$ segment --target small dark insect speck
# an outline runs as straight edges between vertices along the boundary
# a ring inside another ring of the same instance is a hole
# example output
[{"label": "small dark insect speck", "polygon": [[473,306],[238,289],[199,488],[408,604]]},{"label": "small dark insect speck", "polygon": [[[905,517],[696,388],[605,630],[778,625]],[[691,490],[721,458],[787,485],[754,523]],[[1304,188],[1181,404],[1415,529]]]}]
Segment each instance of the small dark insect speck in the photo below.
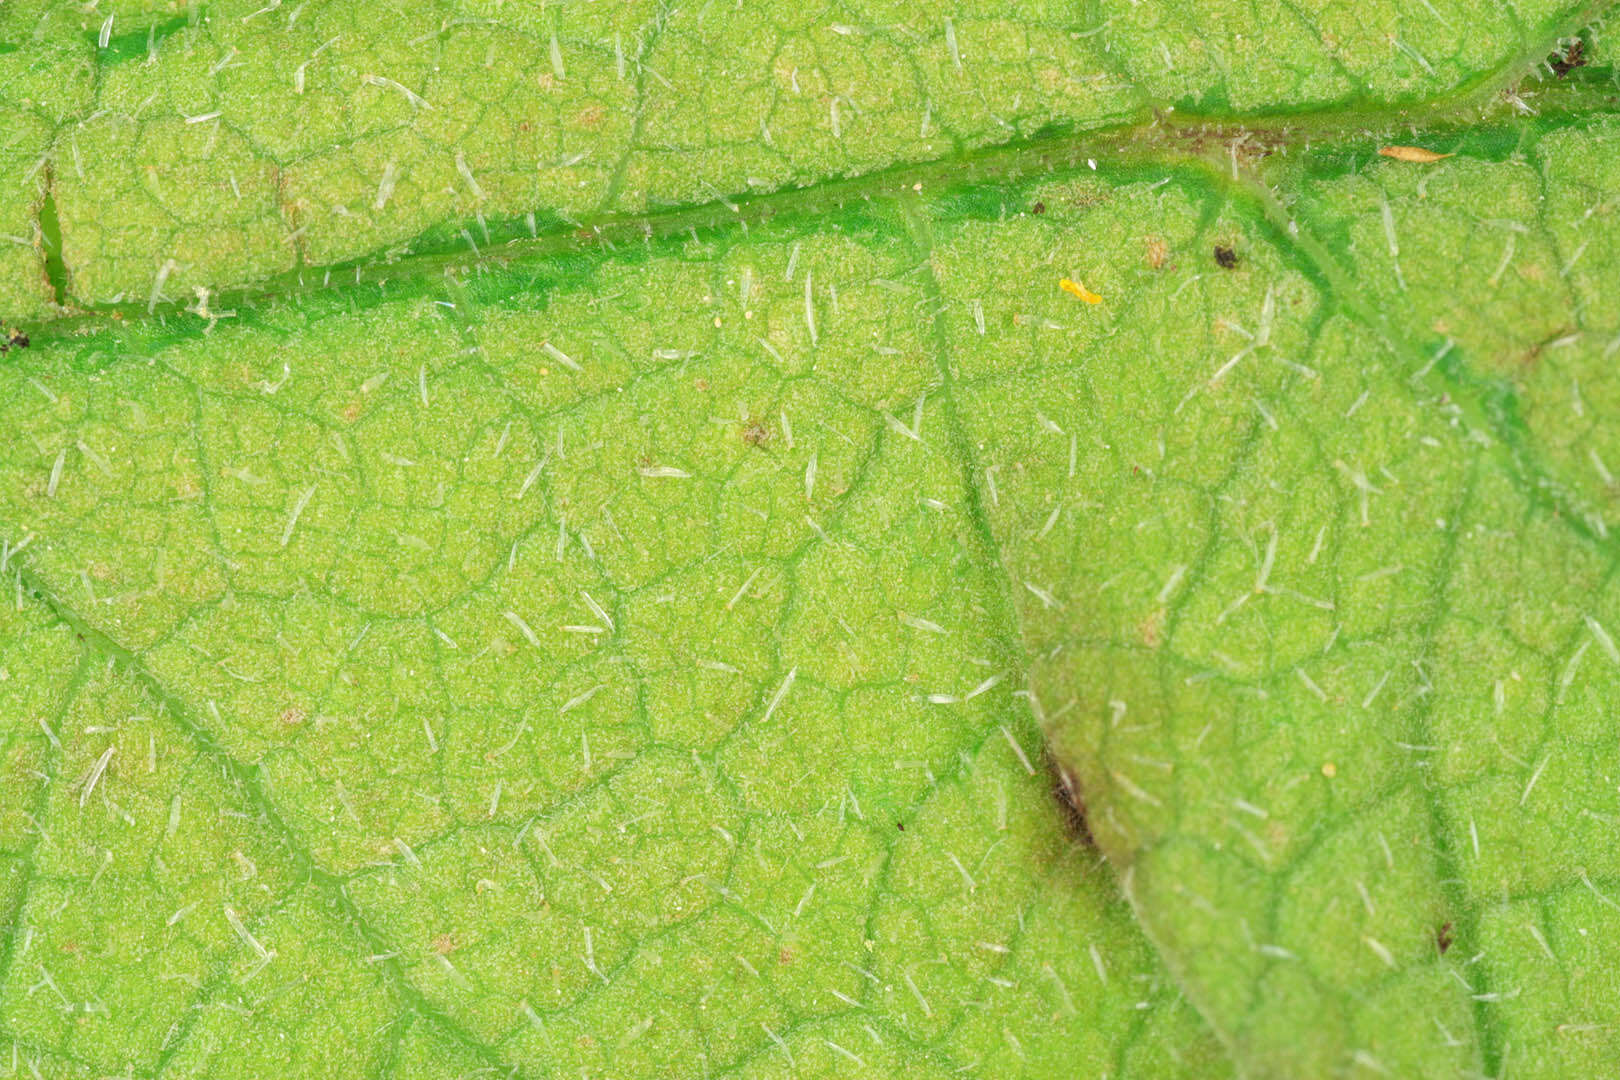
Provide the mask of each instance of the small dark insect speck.
[{"label": "small dark insect speck", "polygon": [[1557,56],[1551,61],[1550,65],[1556,77],[1563,78],[1572,70],[1586,65],[1588,61],[1584,54],[1585,42],[1580,39],[1575,39],[1565,50],[1562,54]]},{"label": "small dark insect speck", "polygon": [[1032,210],[1033,213],[1038,215],[1044,213],[1046,208],[1044,202],[1038,202],[1033,205]]},{"label": "small dark insect speck", "polygon": [[1213,251],[1214,259],[1219,266],[1225,269],[1234,269],[1238,262],[1238,256],[1232,248],[1222,245],[1216,245]]},{"label": "small dark insect speck", "polygon": [[902,832],[906,831],[903,823],[897,823],[897,829]]},{"label": "small dark insect speck", "polygon": [[1048,749],[1045,755],[1045,762],[1051,783],[1053,797],[1060,811],[1065,832],[1072,841],[1088,847],[1096,846],[1089,825],[1085,805],[1077,777],[1058,762]]},{"label": "small dark insect speck", "polygon": [[1439,953],[1443,955],[1448,951],[1453,942],[1453,925],[1452,921],[1445,921],[1436,933],[1436,943]]},{"label": "small dark insect speck", "polygon": [[0,355],[13,348],[21,349],[29,347],[30,339],[26,334],[15,330],[7,330],[4,336],[0,341]]}]

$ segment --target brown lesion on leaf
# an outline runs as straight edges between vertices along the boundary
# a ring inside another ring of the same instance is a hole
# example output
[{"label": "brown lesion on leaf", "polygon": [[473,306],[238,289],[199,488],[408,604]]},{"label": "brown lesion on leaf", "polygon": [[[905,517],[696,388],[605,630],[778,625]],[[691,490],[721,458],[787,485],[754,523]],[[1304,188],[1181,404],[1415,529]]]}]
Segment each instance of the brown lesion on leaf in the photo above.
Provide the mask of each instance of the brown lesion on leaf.
[{"label": "brown lesion on leaf", "polygon": [[750,446],[758,447],[768,443],[772,436],[771,430],[758,419],[750,418],[745,425],[741,436],[744,442]]},{"label": "brown lesion on leaf", "polygon": [[442,956],[447,956],[458,948],[459,942],[452,933],[440,933],[434,937],[431,943],[432,950]]},{"label": "brown lesion on leaf", "polygon": [[1060,818],[1065,834],[1072,842],[1089,847],[1095,847],[1095,841],[1089,825],[1086,807],[1078,776],[1059,762],[1048,745],[1043,754],[1044,762],[1054,801],[1060,812]]},{"label": "brown lesion on leaf", "polygon": [[1159,606],[1149,613],[1138,626],[1142,642],[1150,649],[1156,648],[1162,643],[1164,630],[1167,617],[1167,608]]},{"label": "brown lesion on leaf", "polygon": [[1154,270],[1164,269],[1168,259],[1169,249],[1165,240],[1157,236],[1148,236],[1145,241],[1146,250],[1145,257],[1148,266]]},{"label": "brown lesion on leaf", "polygon": [[1515,272],[1524,280],[1539,284],[1549,280],[1549,268],[1539,261],[1528,260],[1514,265]]},{"label": "brown lesion on leaf", "polygon": [[1436,946],[1439,954],[1444,955],[1450,948],[1453,943],[1453,923],[1448,919],[1438,929],[1436,933]]},{"label": "brown lesion on leaf", "polygon": [[1569,327],[1565,327],[1521,352],[1516,359],[1521,368],[1532,369],[1538,367],[1546,350],[1560,343],[1567,343],[1579,332]]},{"label": "brown lesion on leaf", "polygon": [[1576,38],[1560,53],[1556,53],[1550,61],[1550,65],[1555,77],[1562,79],[1575,69],[1586,66],[1588,60],[1585,54],[1586,45],[1584,39]]}]

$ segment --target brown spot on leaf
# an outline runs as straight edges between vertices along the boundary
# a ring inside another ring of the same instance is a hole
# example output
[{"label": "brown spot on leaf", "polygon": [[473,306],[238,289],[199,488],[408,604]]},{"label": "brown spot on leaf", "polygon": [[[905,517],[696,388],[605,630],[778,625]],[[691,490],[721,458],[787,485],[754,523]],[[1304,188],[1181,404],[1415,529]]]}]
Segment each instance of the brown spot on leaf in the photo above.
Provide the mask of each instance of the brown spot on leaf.
[{"label": "brown spot on leaf", "polygon": [[1161,238],[1155,236],[1146,238],[1146,260],[1149,267],[1155,270],[1162,269],[1166,262],[1168,255],[1168,244]]},{"label": "brown spot on leaf", "polygon": [[1526,368],[1534,368],[1539,366],[1546,349],[1561,342],[1567,343],[1570,336],[1576,332],[1572,328],[1567,327],[1558,331],[1551,336],[1535,344],[1518,354],[1517,359],[1519,366]]},{"label": "brown spot on leaf", "polygon": [[1090,829],[1084,800],[1077,776],[1058,761],[1048,747],[1043,755],[1054,800],[1059,810],[1065,833],[1071,841],[1089,847],[1095,846],[1095,841]]},{"label": "brown spot on leaf", "polygon": [[1160,606],[1150,613],[1140,624],[1140,631],[1142,642],[1150,648],[1157,648],[1162,642],[1167,613],[1164,607]]},{"label": "brown spot on leaf", "polygon": [[1525,280],[1538,283],[1546,280],[1548,276],[1548,270],[1540,262],[1528,261],[1516,265],[1515,269],[1519,276]]},{"label": "brown spot on leaf", "polygon": [[434,938],[431,944],[432,950],[440,955],[448,955],[457,948],[458,943],[454,935],[447,933],[441,933]]},{"label": "brown spot on leaf", "polygon": [[742,433],[743,441],[751,446],[761,446],[769,441],[772,433],[767,427],[758,420],[750,419]]},{"label": "brown spot on leaf", "polygon": [[1221,268],[1230,270],[1235,269],[1239,261],[1238,256],[1231,247],[1223,245],[1216,245],[1213,250],[1213,256],[1216,262]]},{"label": "brown spot on leaf", "polygon": [[1585,41],[1576,38],[1561,54],[1555,55],[1550,64],[1554,75],[1559,78],[1564,78],[1573,70],[1585,66],[1588,62],[1585,53]]},{"label": "brown spot on leaf", "polygon": [[1439,954],[1443,955],[1448,951],[1453,942],[1453,923],[1448,920],[1441,925],[1436,934],[1436,943]]}]

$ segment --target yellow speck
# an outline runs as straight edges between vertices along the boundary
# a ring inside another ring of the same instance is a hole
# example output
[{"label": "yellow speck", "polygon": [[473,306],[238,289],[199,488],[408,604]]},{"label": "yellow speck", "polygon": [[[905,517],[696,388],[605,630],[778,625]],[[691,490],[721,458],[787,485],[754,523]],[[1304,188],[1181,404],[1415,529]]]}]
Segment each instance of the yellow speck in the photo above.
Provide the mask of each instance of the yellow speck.
[{"label": "yellow speck", "polygon": [[1102,297],[1086,288],[1083,284],[1068,278],[1063,278],[1059,283],[1060,289],[1090,304],[1097,304],[1102,302]]},{"label": "yellow speck", "polygon": [[1454,155],[1438,153],[1426,148],[1411,146],[1387,146],[1379,149],[1379,154],[1399,161],[1424,164],[1436,162]]},{"label": "yellow speck", "polygon": [[1321,772],[1323,776],[1331,779],[1335,777],[1337,772],[1336,765],[1332,762],[1326,762],[1321,767]]}]

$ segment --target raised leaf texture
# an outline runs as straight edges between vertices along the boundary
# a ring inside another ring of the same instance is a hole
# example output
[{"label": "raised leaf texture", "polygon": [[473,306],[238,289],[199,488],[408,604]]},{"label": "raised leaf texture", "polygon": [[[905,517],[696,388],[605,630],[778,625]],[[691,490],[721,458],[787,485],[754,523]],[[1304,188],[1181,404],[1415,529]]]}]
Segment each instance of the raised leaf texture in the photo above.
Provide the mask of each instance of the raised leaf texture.
[{"label": "raised leaf texture", "polygon": [[[1089,204],[1068,227],[1047,216],[981,234],[962,223],[951,240],[983,266],[986,246],[1032,256],[1066,234],[1104,236],[1088,255],[1124,276],[1087,279],[1121,307],[1042,334],[1008,327],[979,383],[961,405],[999,495],[988,511],[1020,604],[1035,691],[1148,927],[1201,1006],[1259,1075],[1325,1075],[1360,1065],[1402,1075],[1497,1074],[1512,1053],[1514,1075],[1580,1075],[1614,1059],[1615,986],[1603,954],[1620,923],[1612,698],[1620,661],[1609,626],[1620,620],[1612,587],[1615,441],[1612,359],[1620,347],[1617,127],[1606,119],[1453,139],[1454,157],[1425,168],[1341,150],[1260,166],[1277,189],[1226,178],[1035,192],[1049,205]],[[1139,255],[1168,229],[1174,258],[1152,271]],[[1238,267],[1223,271],[1206,254],[1219,244],[1240,253]],[[997,283],[967,271],[960,292],[984,297]],[[1063,297],[1051,294],[1030,315],[1059,321]]]},{"label": "raised leaf texture", "polygon": [[[24,1052],[98,1072],[251,1075],[294,1058],[301,1075],[438,1075],[444,1046],[474,1065],[529,1075],[771,1072],[792,1062],[801,1075],[944,1075],[967,1065],[1043,1077],[1081,1060],[1096,1071],[1204,1075],[1219,1061],[1092,854],[1065,835],[1021,685],[1011,614],[979,526],[934,359],[928,280],[897,217],[580,258],[556,260],[468,281],[335,293],[200,326],[151,323],[20,351],[8,368],[7,414],[19,432],[0,466],[16,618],[41,624],[6,662],[30,697],[7,712],[10,745],[38,793],[16,831],[17,891],[2,989],[7,1030]],[[89,674],[64,703],[31,703],[69,632]],[[911,356],[878,380],[867,356]]]},{"label": "raised leaf texture", "polygon": [[[1614,566],[1620,183],[1613,44],[1593,6],[1100,5],[1071,9],[459,4],[68,4],[26,0],[0,8],[0,273],[0,312],[31,335],[0,368],[0,1068],[45,1076],[1460,1076],[1596,1076],[1620,1055],[1614,945],[1620,901]],[[1084,820],[1052,794],[1061,772],[1076,778]]]},{"label": "raised leaf texture", "polygon": [[1558,33],[1580,27],[1592,9],[1555,0],[1500,5],[1469,0],[1433,0],[1420,11],[1398,5],[1101,3],[1083,20],[1069,4],[906,4],[869,0],[828,9],[779,4],[670,7],[651,1],[552,5],[464,0],[380,4],[124,3],[78,7],[53,0],[11,0],[0,13],[0,97],[20,120],[4,137],[6,231],[17,235],[5,301],[27,315],[43,305],[44,250],[33,234],[38,202],[48,190],[59,215],[66,298],[80,304],[190,297],[192,291],[321,268],[415,241],[420,248],[482,244],[586,218],[775,189],[939,158],[1056,130],[1100,129],[1177,110],[1210,115],[1312,112],[1424,102],[1530,66]]}]

